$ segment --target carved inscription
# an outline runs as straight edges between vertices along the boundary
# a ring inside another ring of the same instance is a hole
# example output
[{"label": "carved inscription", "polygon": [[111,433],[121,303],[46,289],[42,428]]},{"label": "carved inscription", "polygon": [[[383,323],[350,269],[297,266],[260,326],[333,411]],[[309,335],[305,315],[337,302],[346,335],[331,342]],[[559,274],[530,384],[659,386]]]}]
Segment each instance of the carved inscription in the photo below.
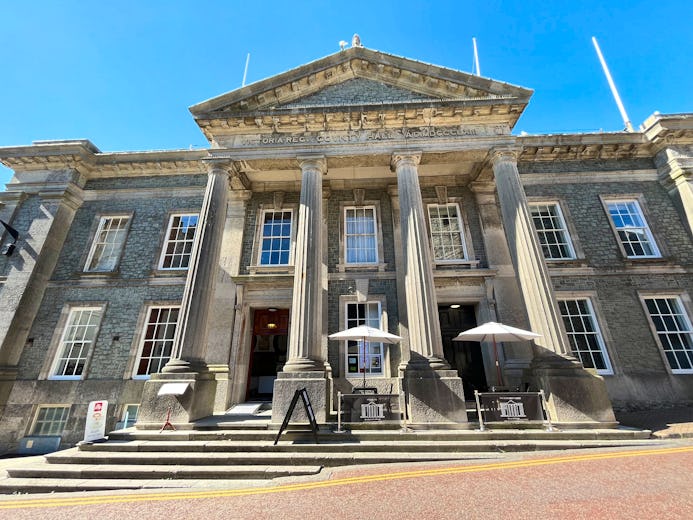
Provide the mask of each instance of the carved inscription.
[{"label": "carved inscription", "polygon": [[461,125],[450,127],[417,127],[397,129],[358,130],[326,132],[309,132],[286,134],[279,133],[237,136],[234,140],[234,146],[268,146],[302,144],[327,144],[364,143],[376,141],[399,140],[417,140],[442,139],[460,137],[476,137],[504,135],[509,133],[509,127],[502,125]]}]

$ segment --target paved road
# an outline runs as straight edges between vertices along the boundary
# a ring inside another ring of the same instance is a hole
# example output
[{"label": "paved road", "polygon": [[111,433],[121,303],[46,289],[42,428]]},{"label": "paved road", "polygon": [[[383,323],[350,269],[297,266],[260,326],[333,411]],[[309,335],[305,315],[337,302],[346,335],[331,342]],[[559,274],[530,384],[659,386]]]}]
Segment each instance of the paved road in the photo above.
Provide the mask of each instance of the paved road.
[{"label": "paved road", "polygon": [[689,441],[654,449],[571,451],[552,453],[510,455],[502,461],[437,464],[341,468],[328,473],[320,480],[286,483],[264,488],[186,492],[156,492],[92,493],[5,497],[0,500],[0,519],[90,519],[99,520],[136,518],[159,519],[253,519],[280,518],[289,520],[421,518],[488,519],[560,518],[577,519],[693,519],[693,444]]}]

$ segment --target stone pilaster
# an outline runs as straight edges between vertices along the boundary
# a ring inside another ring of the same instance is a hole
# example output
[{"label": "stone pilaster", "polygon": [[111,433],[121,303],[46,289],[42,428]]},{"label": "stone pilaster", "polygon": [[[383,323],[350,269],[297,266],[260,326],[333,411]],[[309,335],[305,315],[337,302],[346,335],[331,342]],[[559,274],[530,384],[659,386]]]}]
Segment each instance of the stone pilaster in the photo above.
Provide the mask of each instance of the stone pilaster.
[{"label": "stone pilaster", "polygon": [[324,289],[323,240],[323,176],[326,171],[326,159],[321,156],[298,157],[301,173],[301,189],[294,258],[294,278],[290,330],[286,363],[274,382],[272,422],[278,423],[282,421],[295,391],[303,386],[307,389],[318,421],[325,422],[327,410],[327,393],[326,362],[323,350],[323,293]]},{"label": "stone pilaster", "polygon": [[666,188],[669,194],[674,200],[682,220],[686,226],[691,237],[693,237],[693,145],[687,148],[681,147],[667,147],[657,153],[655,157],[660,183]]},{"label": "stone pilaster", "polygon": [[570,353],[570,347],[562,325],[548,271],[533,224],[517,166],[517,150],[509,148],[492,150],[490,158],[496,183],[501,213],[511,257],[524,302],[531,329],[542,336],[535,340],[534,359],[531,366],[532,377],[536,385],[545,390],[553,418],[559,422],[576,423],[592,421],[607,422],[615,421],[603,378],[587,371]]},{"label": "stone pilaster", "polygon": [[[162,420],[170,407],[172,423],[188,422],[213,414],[216,390],[215,375],[209,371],[206,360],[209,322],[219,267],[220,252],[225,226],[230,185],[229,172],[218,165],[211,163],[207,185],[201,209],[180,310],[172,356],[160,374],[155,374],[145,383],[138,421],[138,426]],[[157,395],[161,386],[172,382],[185,383],[189,386],[183,395]]]},{"label": "stone pilaster", "polygon": [[418,178],[418,166],[421,154],[408,151],[392,154],[391,168],[397,173],[397,191],[399,203],[401,240],[406,306],[406,314],[402,317],[408,331],[409,347],[409,359],[404,374],[404,386],[407,399],[409,419],[412,425],[432,426],[438,424],[467,421],[462,384],[461,380],[444,359],[437,302],[432,269],[433,265],[425,214]]},{"label": "stone pilaster", "polygon": [[28,228],[23,228],[6,217],[10,224],[16,226],[19,236],[14,253],[7,259],[10,266],[8,277],[4,281],[2,289],[3,298],[0,313],[0,410],[5,405],[17,373],[17,365],[45,292],[77,210],[83,202],[81,189],[75,184],[71,182],[66,185],[54,186],[46,185],[37,193],[27,198],[19,197],[15,213],[22,211],[22,204],[36,204],[38,214],[34,215]]}]

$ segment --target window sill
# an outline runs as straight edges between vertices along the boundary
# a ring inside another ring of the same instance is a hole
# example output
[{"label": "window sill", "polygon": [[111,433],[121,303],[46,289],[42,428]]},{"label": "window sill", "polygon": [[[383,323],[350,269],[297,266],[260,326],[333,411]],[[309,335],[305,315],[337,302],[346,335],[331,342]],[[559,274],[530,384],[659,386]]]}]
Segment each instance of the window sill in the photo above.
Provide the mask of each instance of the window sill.
[{"label": "window sill", "polygon": [[251,266],[247,266],[248,273],[251,275],[264,274],[294,274],[294,265],[253,265]]},{"label": "window sill", "polygon": [[364,263],[360,264],[354,263],[345,264],[341,263],[336,265],[337,272],[350,272],[348,271],[356,272],[371,271],[384,272],[387,267],[387,263]]},{"label": "window sill", "polygon": [[477,260],[457,260],[453,261],[435,261],[435,269],[456,268],[461,268],[474,269],[478,268],[480,262]]},{"label": "window sill", "polygon": [[546,259],[546,263],[549,268],[555,267],[558,268],[565,268],[574,267],[576,268],[587,267],[588,265],[587,261],[583,258],[576,258],[574,259]]}]

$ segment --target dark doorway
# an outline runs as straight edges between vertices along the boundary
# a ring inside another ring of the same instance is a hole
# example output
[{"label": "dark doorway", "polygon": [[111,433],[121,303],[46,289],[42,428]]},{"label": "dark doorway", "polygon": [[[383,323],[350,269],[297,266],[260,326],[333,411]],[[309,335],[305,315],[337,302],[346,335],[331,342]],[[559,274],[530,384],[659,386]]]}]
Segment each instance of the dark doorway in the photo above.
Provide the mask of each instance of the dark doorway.
[{"label": "dark doorway", "polygon": [[470,305],[445,305],[439,307],[439,315],[444,355],[447,362],[457,371],[463,382],[465,397],[468,401],[473,399],[474,391],[487,391],[488,387],[485,374],[481,345],[477,342],[464,342],[452,341],[460,332],[476,327],[475,307]]},{"label": "dark doorway", "polygon": [[253,322],[253,334],[251,342],[251,348],[246,399],[250,401],[271,401],[272,397],[274,380],[286,361],[287,353],[289,313],[288,309],[278,309],[270,308],[255,310]]}]

